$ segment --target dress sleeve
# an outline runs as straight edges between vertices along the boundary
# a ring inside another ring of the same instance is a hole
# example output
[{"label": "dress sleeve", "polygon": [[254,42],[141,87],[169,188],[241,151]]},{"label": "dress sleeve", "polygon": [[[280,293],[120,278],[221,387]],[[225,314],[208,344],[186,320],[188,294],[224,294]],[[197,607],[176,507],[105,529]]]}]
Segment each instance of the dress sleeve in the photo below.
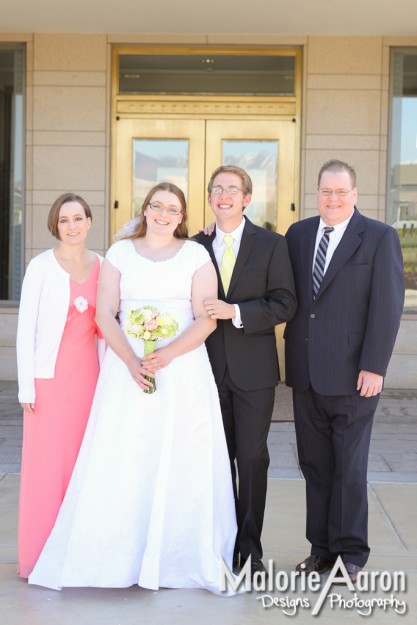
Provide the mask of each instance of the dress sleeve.
[{"label": "dress sleeve", "polygon": [[204,246],[196,242],[192,242],[193,246],[195,249],[195,272],[201,267],[207,263],[211,261],[210,255]]},{"label": "dress sleeve", "polygon": [[108,250],[105,257],[113,266],[121,272],[122,268],[122,251],[126,246],[127,241],[122,240],[113,244]]}]

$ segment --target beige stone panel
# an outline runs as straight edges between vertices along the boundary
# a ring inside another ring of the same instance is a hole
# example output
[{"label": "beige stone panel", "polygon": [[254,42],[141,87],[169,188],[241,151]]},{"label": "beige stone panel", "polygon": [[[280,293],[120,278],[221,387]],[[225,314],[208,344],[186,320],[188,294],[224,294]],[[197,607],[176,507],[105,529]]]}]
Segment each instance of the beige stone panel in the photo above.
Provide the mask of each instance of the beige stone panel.
[{"label": "beige stone panel", "polygon": [[[386,193],[387,175],[387,151],[381,149],[380,152],[379,182],[378,193],[383,199],[385,204]],[[386,142],[386,136],[385,138],[385,144]]]},{"label": "beige stone panel", "polygon": [[25,170],[26,186],[26,190],[32,189],[33,175],[33,147],[32,143],[33,141],[33,137],[32,133],[28,133],[30,136],[26,146],[25,153]]},{"label": "beige stone panel", "polygon": [[0,347],[0,379],[6,381],[12,380],[16,380],[17,378],[16,350],[14,346],[12,347]]},{"label": "beige stone panel", "polygon": [[309,74],[307,80],[307,89],[341,90],[349,89],[350,90],[381,90],[381,75],[347,75],[343,70],[343,73],[335,75],[321,74]]},{"label": "beige stone panel", "polygon": [[34,146],[34,190],[46,189],[62,191],[75,188],[79,189],[104,190],[106,173],[105,166],[105,149],[96,147],[82,147]]},{"label": "beige stone panel", "polygon": [[382,155],[383,151],[385,153],[387,152],[388,146],[388,137],[386,134],[382,134],[379,139],[380,139],[380,149]]},{"label": "beige stone panel", "polygon": [[26,106],[25,115],[26,131],[33,131],[33,107],[34,89],[32,85],[27,85],[26,89],[25,108]]},{"label": "beige stone panel", "polygon": [[366,74],[381,74],[381,55],[382,41],[381,37],[345,37],[341,36],[329,37],[319,37],[313,36],[308,39],[309,48],[307,61],[309,74],[357,74],[361,75]]},{"label": "beige stone panel", "polygon": [[380,134],[380,91],[336,91],[332,92],[321,90],[309,90],[307,96],[307,117],[306,128],[307,134],[312,134],[361,135]]},{"label": "beige stone panel", "polygon": [[26,46],[26,88],[33,85],[33,44],[31,43],[27,43]]},{"label": "beige stone panel", "polygon": [[348,151],[343,149],[338,151],[322,150],[311,150],[307,153],[306,164],[306,193],[317,190],[317,176],[320,169],[323,164],[330,159],[336,158],[349,163],[355,168],[358,179],[357,181],[360,200],[362,194],[373,194],[376,200],[378,189],[379,159],[379,152],[375,151],[367,150]]},{"label": "beige stone panel", "polygon": [[30,148],[33,146],[34,140],[34,134],[32,130],[27,132],[26,133],[26,148]]},{"label": "beige stone panel", "polygon": [[34,40],[35,47],[34,64],[35,70],[48,71],[86,71],[101,72],[106,70],[106,35],[92,34],[77,34],[73,33],[69,34],[42,34],[36,33]]},{"label": "beige stone panel", "polygon": [[378,195],[378,217],[381,221],[386,222],[387,222],[387,203],[386,194],[385,192],[382,194]]},{"label": "beige stone panel", "polygon": [[303,218],[308,218],[317,216],[318,213],[317,208],[308,208],[310,209],[305,209],[304,213],[302,217]]},{"label": "beige stone panel", "polygon": [[26,192],[25,213],[25,249],[31,248],[33,244],[32,240],[33,220],[33,209],[32,202],[28,200],[28,194],[30,193]]},{"label": "beige stone panel", "polygon": [[315,193],[306,193],[304,202],[304,206],[306,210],[315,211],[317,210],[317,194]]},{"label": "beige stone panel", "polygon": [[90,204],[91,209],[93,216],[92,226],[89,232],[88,239],[88,248],[96,250],[106,250],[108,247],[108,242],[105,235],[106,229],[106,223],[107,218],[104,206]]},{"label": "beige stone panel", "polygon": [[366,192],[361,181],[362,176],[359,178],[358,176],[358,205],[360,205],[362,212],[367,213],[369,217],[376,218],[378,211],[379,203],[378,205],[379,196],[374,194],[370,194]]},{"label": "beige stone panel", "polygon": [[35,131],[33,134],[33,141],[35,145],[79,146],[106,146],[106,137],[104,132],[83,132]]},{"label": "beige stone panel", "polygon": [[382,74],[385,78],[389,76],[390,66],[391,50],[389,46],[384,45],[382,49]]},{"label": "beige stone panel", "polygon": [[321,149],[338,150],[342,145],[344,150],[378,150],[380,145],[379,137],[375,135],[335,135],[314,134],[306,136],[306,145],[307,149]]},{"label": "beige stone panel", "polygon": [[37,86],[78,86],[101,87],[106,86],[106,72],[73,72],[67,71],[63,72],[45,71],[38,71],[34,73],[34,84]]},{"label": "beige stone panel", "polygon": [[50,87],[41,87],[35,87],[34,98],[34,130],[70,130],[101,131],[105,129],[106,91],[101,87],[64,87],[60,86]]},{"label": "beige stone panel", "polygon": [[389,110],[390,100],[388,91],[382,91],[380,96],[381,100],[381,105],[380,128],[380,135],[387,135],[389,128]]},{"label": "beige stone panel", "polygon": [[[34,205],[33,208],[32,251],[32,257],[38,253],[38,250],[42,250],[47,249],[56,245],[56,241],[47,228],[47,220],[50,208],[50,205]],[[56,194],[56,197],[60,194]]]},{"label": "beige stone panel", "polygon": [[[106,202],[105,199],[105,191],[96,191],[87,189],[81,190],[77,188],[72,188],[69,190],[80,195],[84,198],[91,207],[96,206],[104,206]],[[42,189],[33,191],[33,203],[36,205],[45,205],[50,207],[59,194],[65,191],[47,190]]]}]

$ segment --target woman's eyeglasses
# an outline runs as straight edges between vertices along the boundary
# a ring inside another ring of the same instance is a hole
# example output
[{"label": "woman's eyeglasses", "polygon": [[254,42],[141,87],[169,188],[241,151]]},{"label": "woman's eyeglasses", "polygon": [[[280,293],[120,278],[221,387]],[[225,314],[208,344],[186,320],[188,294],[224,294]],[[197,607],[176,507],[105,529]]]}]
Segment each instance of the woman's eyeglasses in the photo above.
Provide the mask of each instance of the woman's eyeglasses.
[{"label": "woman's eyeglasses", "polygon": [[149,203],[149,207],[154,211],[160,214],[161,214],[165,211],[168,215],[177,216],[181,213],[181,209],[177,208],[178,207],[171,206],[167,207],[159,204],[153,203]]}]

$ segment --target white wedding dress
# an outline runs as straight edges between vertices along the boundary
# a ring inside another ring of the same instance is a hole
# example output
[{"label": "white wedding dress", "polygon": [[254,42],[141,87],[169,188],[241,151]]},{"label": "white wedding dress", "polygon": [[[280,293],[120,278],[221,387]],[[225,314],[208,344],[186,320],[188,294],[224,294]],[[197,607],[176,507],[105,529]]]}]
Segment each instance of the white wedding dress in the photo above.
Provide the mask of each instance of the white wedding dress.
[{"label": "white wedding dress", "polygon": [[[145,394],[132,379],[125,364],[108,348],[103,363],[85,436],[69,487],[54,528],[29,579],[29,583],[57,589],[64,587],[126,587],[137,584],[146,588],[203,588],[219,593],[221,556],[231,571],[236,530],[235,511],[229,463],[217,391],[206,350],[203,345],[178,358],[156,374],[157,392],[150,395]],[[156,263],[139,255],[130,239],[114,243],[106,257],[121,273],[120,321],[122,328],[128,311],[148,304],[156,306],[161,313],[170,311],[178,322],[181,333],[193,320],[191,305],[191,285],[194,272],[210,260],[207,251],[195,242],[186,240],[174,258]],[[143,340],[128,338],[136,353],[143,356]],[[83,391],[74,387],[74,394]]]}]

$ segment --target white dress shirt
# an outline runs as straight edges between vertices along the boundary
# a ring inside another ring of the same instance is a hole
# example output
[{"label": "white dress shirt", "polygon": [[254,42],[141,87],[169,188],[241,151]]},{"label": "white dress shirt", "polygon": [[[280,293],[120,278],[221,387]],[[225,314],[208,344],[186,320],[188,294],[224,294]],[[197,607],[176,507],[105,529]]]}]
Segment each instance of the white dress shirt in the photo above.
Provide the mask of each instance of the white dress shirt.
[{"label": "white dress shirt", "polygon": [[[236,259],[238,254],[245,224],[245,220],[242,215],[242,220],[238,227],[231,232],[223,232],[216,223],[216,235],[213,241],[213,250],[218,267],[220,268],[224,252],[226,251],[227,247],[223,240],[225,235],[233,236],[233,241],[232,248]],[[235,316],[232,320],[233,325],[238,328],[244,328],[241,320],[240,309],[237,304],[233,304],[235,308]]]},{"label": "white dress shirt", "polygon": [[[329,233],[329,244],[327,250],[323,275],[326,273],[328,267],[332,257],[353,215],[354,210],[349,218],[342,222],[333,226],[334,230]],[[320,218],[319,226],[317,232],[315,247],[313,256],[312,273],[314,269],[314,264],[318,247],[321,239],[324,233],[324,228],[329,226]]]}]

